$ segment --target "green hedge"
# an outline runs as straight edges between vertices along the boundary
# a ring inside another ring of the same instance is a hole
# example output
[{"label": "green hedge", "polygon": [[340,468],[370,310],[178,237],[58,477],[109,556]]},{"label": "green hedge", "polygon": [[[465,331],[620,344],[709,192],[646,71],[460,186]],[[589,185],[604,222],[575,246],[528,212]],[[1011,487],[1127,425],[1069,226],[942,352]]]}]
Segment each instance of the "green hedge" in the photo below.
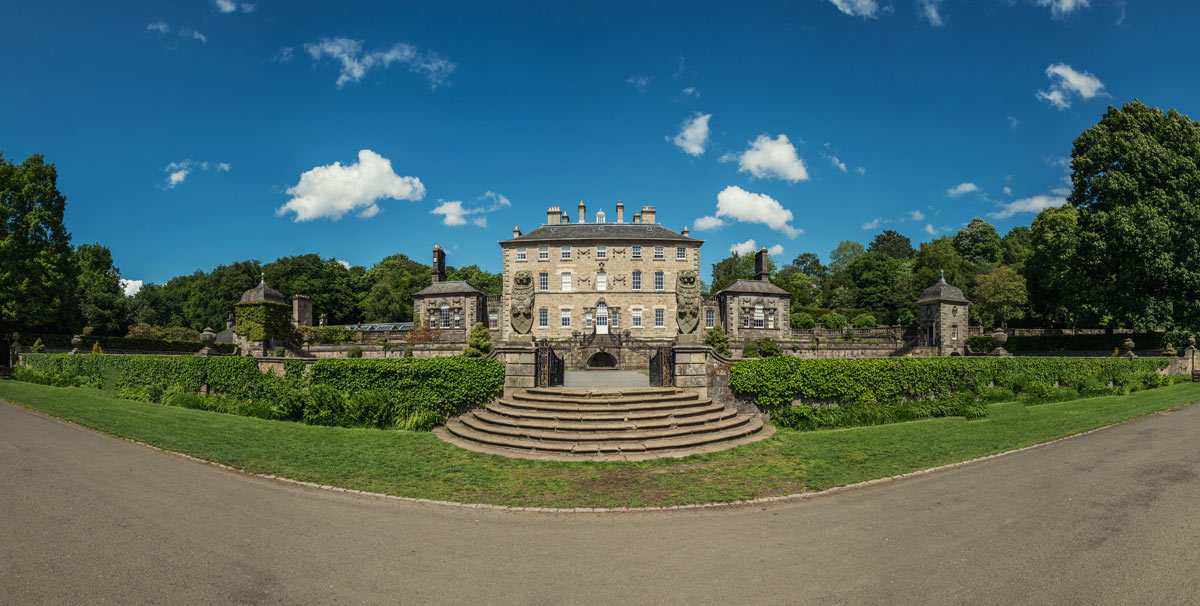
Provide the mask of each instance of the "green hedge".
[{"label": "green hedge", "polygon": [[[1183,331],[1167,331],[1130,334],[1113,334],[1047,335],[1036,336],[1018,335],[1009,335],[1005,347],[1007,351],[1018,353],[1087,351],[1096,352],[1110,352],[1115,348],[1120,348],[1126,338],[1130,338],[1134,341],[1136,350],[1163,350],[1169,344],[1179,351],[1187,346],[1187,337],[1195,334]],[[989,352],[993,347],[990,335],[968,337],[967,343],[971,350],[978,353]]]},{"label": "green hedge", "polygon": [[322,359],[313,364],[309,374],[312,385],[328,385],[343,391],[428,389],[440,395],[446,405],[455,409],[486,404],[502,392],[504,380],[504,365],[496,360],[458,357],[442,358],[356,359]]},{"label": "green hedge", "polygon": [[[203,347],[201,342],[103,336],[80,337],[83,341],[82,350],[90,351],[92,344],[98,341],[104,350],[119,350],[170,353],[195,353]],[[27,348],[40,338],[45,346],[59,348],[71,348],[72,335],[50,334],[38,334],[21,334],[22,345]],[[218,343],[213,346],[220,353],[231,354],[236,350],[232,343]]]},{"label": "green hedge", "polygon": [[1074,385],[1093,375],[1110,377],[1129,372],[1155,371],[1167,367],[1166,358],[1139,358],[1134,360],[1105,358],[984,358],[808,359],[787,356],[737,362],[731,369],[730,386],[735,393],[756,395],[756,404],[767,407],[777,406],[798,399],[843,403],[866,403],[895,402],[941,395],[994,382],[1004,384],[1016,377],[1024,377],[1035,383]]},{"label": "green hedge", "polygon": [[61,354],[23,354],[23,359],[28,366],[36,370],[79,378],[89,385],[112,390],[123,388],[151,388],[163,390],[173,385],[191,392],[198,392],[201,386],[207,384],[211,390],[236,396],[249,396],[278,381],[278,377],[260,372],[254,358],[238,356],[205,357],[195,356],[184,356]]}]

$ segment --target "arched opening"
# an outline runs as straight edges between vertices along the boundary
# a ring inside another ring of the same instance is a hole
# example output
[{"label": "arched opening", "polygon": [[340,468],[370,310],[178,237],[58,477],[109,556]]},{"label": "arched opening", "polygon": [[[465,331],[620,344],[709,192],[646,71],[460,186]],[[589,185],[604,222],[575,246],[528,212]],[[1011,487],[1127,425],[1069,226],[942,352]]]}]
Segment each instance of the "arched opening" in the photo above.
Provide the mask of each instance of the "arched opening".
[{"label": "arched opening", "polygon": [[608,309],[606,303],[602,301],[597,303],[595,319],[596,329],[596,334],[609,334],[609,321]]},{"label": "arched opening", "polygon": [[586,363],[589,368],[615,368],[617,365],[617,359],[610,353],[603,351],[599,351],[591,356]]}]

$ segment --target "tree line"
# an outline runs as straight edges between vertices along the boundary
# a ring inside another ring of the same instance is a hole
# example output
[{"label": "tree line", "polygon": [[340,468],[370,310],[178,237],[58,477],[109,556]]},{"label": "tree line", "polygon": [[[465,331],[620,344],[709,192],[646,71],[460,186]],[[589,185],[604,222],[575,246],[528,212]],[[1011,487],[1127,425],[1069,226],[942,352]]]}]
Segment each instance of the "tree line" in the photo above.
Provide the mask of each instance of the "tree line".
[{"label": "tree line", "polygon": [[[988,327],[1004,324],[1047,327],[1102,327],[1139,329],[1200,329],[1200,124],[1174,110],[1164,112],[1135,100],[1118,109],[1110,106],[1099,122],[1074,139],[1071,155],[1072,190],[1064,206],[1043,209],[1029,226],[1016,226],[1003,235],[978,216],[955,233],[914,245],[906,236],[887,229],[866,244],[845,240],[829,253],[827,263],[808,251],[779,268],[772,260],[772,282],[791,293],[793,312],[816,309],[867,310],[886,322],[911,323],[919,293],[943,276],[972,300],[972,318]],[[261,275],[285,296],[311,295],[316,313],[326,313],[331,324],[412,320],[412,294],[430,284],[429,266],[397,253],[367,269],[311,254],[283,257],[268,263],[246,260],[144,286],[134,297],[124,297],[110,251],[101,244],[72,245],[62,219],[66,199],[57,189],[55,167],[36,154],[17,165],[0,155],[0,330],[79,331],[88,325],[99,334],[120,334],[136,323],[189,328],[220,327],[243,292],[257,284]],[[753,278],[753,255],[734,255],[713,264],[709,291],[715,293],[739,278]],[[448,271],[450,280],[467,280],[491,295],[501,292],[501,276],[473,265]]]}]

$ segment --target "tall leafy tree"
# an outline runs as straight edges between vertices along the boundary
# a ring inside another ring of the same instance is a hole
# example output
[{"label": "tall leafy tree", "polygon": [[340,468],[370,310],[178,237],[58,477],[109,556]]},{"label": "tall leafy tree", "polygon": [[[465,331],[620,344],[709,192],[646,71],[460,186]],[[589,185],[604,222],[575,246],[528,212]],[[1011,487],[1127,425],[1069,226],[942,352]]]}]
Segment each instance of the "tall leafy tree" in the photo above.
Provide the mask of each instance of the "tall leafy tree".
[{"label": "tall leafy tree", "polygon": [[875,251],[857,257],[847,268],[857,290],[857,306],[875,311],[894,311],[906,306],[909,302],[910,280],[911,272],[906,261],[895,258],[883,252]]},{"label": "tall leafy tree", "polygon": [[1024,318],[1028,301],[1025,278],[1009,267],[1002,265],[986,273],[976,276],[972,312],[978,316],[985,325],[994,326],[998,325],[1006,326],[1008,320]]},{"label": "tall leafy tree", "polygon": [[868,252],[879,252],[885,254],[894,259],[907,259],[911,258],[915,255],[916,251],[913,247],[911,241],[908,237],[890,229],[877,234],[874,239],[868,247]]},{"label": "tall leafy tree", "polygon": [[77,311],[75,302],[76,274],[69,234],[63,222],[66,198],[57,188],[57,172],[54,164],[46,163],[41,155],[32,155],[19,165],[6,160],[0,154],[0,328],[6,333],[19,328],[39,330],[68,330]]},{"label": "tall leafy tree", "polygon": [[1040,212],[1033,222],[1030,237],[1032,252],[1026,263],[1024,274],[1027,278],[1027,286],[1032,313],[1043,326],[1076,326],[1080,321],[1093,322],[1098,319],[1097,309],[1094,305],[1081,300],[1087,289],[1073,268],[1079,245],[1078,209],[1068,206],[1048,208]]},{"label": "tall leafy tree", "polygon": [[77,276],[76,299],[78,303],[78,316],[75,329],[81,329],[84,325],[91,326],[97,334],[108,335],[123,335],[125,327],[125,299],[120,284],[120,275],[113,263],[111,252],[108,248],[99,244],[85,244],[77,247],[74,253]]},{"label": "tall leafy tree", "polygon": [[486,271],[473,264],[468,266],[449,270],[447,278],[450,280],[459,280],[468,282],[486,293],[490,295],[498,295],[502,294],[502,283],[503,279],[501,274]]},{"label": "tall leafy tree", "polygon": [[1033,253],[1032,232],[1030,226],[1015,226],[1002,238],[1005,248],[1002,263],[1011,267],[1019,273],[1022,273],[1026,262]]},{"label": "tall leafy tree", "polygon": [[402,254],[395,254],[381,260],[367,272],[365,277],[366,293],[362,303],[364,318],[366,322],[412,321],[414,317],[412,294],[431,284],[430,266],[414,261]]},{"label": "tall leafy tree", "polygon": [[866,253],[865,247],[860,243],[843,239],[838,245],[830,254],[830,258],[829,269],[831,273],[837,273],[846,269],[854,259]]},{"label": "tall leafy tree", "polygon": [[822,265],[818,256],[812,253],[805,252],[799,255],[789,264],[794,267],[817,282],[818,282],[828,273],[828,269]]},{"label": "tall leafy tree", "polygon": [[[734,252],[728,257],[712,265],[712,279],[711,292],[716,293],[728,286],[739,279],[751,279],[755,278],[754,254],[741,254]],[[768,271],[774,274],[776,265],[773,259],[768,258]]]},{"label": "tall leafy tree", "polygon": [[1200,124],[1174,110],[1167,112],[1133,101],[1118,109],[1110,106],[1099,122],[1075,139],[1072,154],[1072,192],[1067,201],[1078,210],[1079,244],[1073,267],[1089,287],[1082,297],[1092,308],[1105,310],[1120,325],[1142,329],[1182,327],[1200,329],[1200,203]]},{"label": "tall leafy tree", "polygon": [[318,254],[305,254],[287,257],[282,257],[262,267],[268,284],[288,299],[298,294],[310,296],[314,315],[326,314],[330,324],[348,324],[362,321],[362,315],[358,293],[358,280],[355,276],[363,273],[333,258],[322,259]]},{"label": "tall leafy tree", "polygon": [[944,275],[947,282],[963,290],[969,299],[970,286],[973,282],[973,274],[969,272],[967,264],[955,247],[953,239],[949,236],[943,236],[929,242],[922,243],[914,259],[914,288],[917,292],[935,284]]},{"label": "tall leafy tree", "polygon": [[985,271],[991,267],[1003,261],[1005,250],[1004,242],[997,232],[994,226],[980,218],[976,217],[955,235],[953,241],[955,249],[968,264],[979,270]]}]

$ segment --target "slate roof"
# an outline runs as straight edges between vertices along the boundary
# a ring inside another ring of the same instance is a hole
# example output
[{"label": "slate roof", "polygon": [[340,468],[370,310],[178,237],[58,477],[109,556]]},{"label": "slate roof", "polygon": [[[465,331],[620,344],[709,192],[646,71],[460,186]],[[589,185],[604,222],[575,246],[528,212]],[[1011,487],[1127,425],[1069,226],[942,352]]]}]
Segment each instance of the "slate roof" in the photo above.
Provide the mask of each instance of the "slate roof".
[{"label": "slate roof", "polygon": [[462,294],[486,294],[476,287],[465,281],[442,281],[433,283],[429,286],[415,293],[414,296],[423,295],[439,295]]},{"label": "slate roof", "polygon": [[643,240],[693,242],[703,242],[665,228],[661,224],[635,223],[575,223],[558,225],[544,225],[534,230],[517,237],[502,241],[500,243],[562,241],[563,240]]},{"label": "slate roof", "polygon": [[244,292],[239,302],[242,303],[257,303],[266,302],[287,305],[286,300],[280,292],[266,285],[264,277],[258,285]]},{"label": "slate roof", "polygon": [[919,298],[918,303],[942,301],[961,303],[970,303],[963,294],[962,290],[947,283],[943,276],[938,282],[932,286],[925,289]]},{"label": "slate roof", "polygon": [[789,292],[775,285],[768,281],[758,280],[739,279],[723,289],[718,294],[729,292],[734,293],[753,293],[790,296]]}]

